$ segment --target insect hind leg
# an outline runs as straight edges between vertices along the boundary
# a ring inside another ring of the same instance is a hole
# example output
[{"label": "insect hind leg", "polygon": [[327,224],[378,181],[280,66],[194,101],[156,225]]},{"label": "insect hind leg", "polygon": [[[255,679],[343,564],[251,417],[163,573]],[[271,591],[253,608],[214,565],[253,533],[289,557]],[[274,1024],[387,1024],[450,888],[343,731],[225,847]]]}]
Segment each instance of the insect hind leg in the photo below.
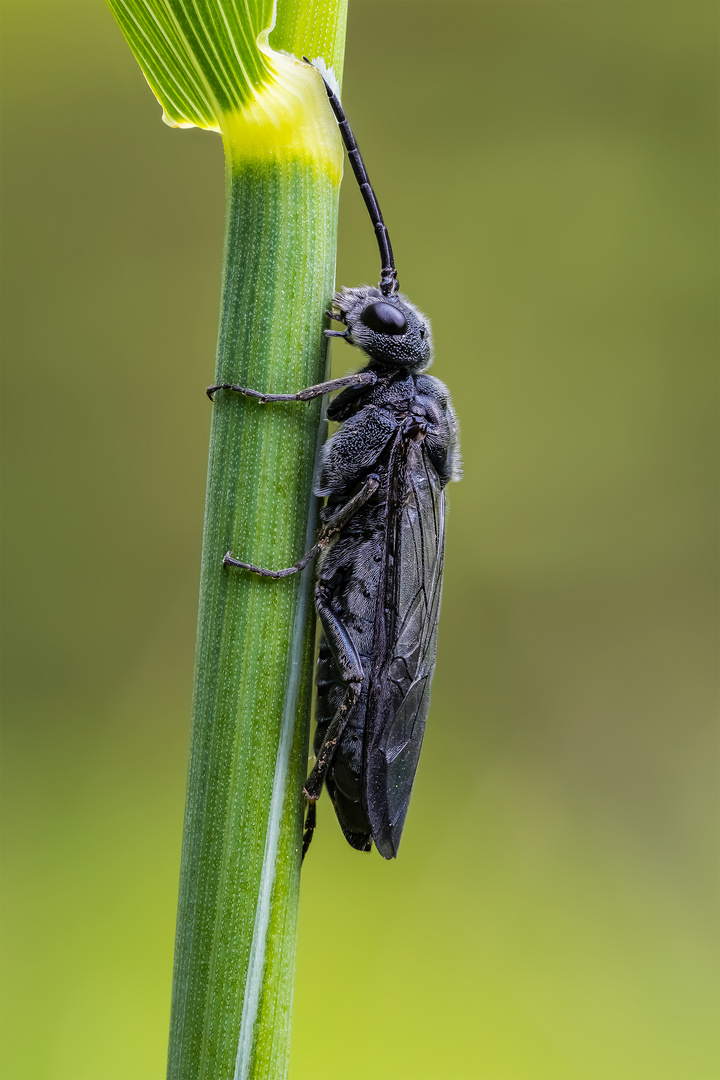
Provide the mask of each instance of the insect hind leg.
[{"label": "insect hind leg", "polygon": [[359,682],[352,682],[347,687],[341,703],[331,721],[316,760],[316,763],[307,780],[303,789],[303,793],[310,802],[316,802],[320,796],[327,771],[331,763],[339,740],[346,726],[352,710],[358,699],[361,685]]},{"label": "insect hind leg", "polygon": [[305,818],[302,847],[301,862],[304,860],[315,832],[317,821],[317,800],[309,800],[307,804],[307,810]]},{"label": "insect hind leg", "polygon": [[339,740],[346,726],[352,710],[358,698],[360,690],[360,683],[354,682],[348,685],[342,701],[329,725],[314,767],[303,788],[303,792],[308,804],[304,830],[301,860],[304,860],[313,837],[316,826],[316,807],[328,769],[331,763]]}]

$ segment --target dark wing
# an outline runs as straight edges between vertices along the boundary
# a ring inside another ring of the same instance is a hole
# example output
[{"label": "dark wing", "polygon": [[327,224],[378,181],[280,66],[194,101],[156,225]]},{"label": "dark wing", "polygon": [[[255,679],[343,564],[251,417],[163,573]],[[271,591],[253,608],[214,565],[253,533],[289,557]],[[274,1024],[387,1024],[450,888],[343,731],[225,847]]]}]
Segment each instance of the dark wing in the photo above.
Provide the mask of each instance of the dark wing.
[{"label": "dark wing", "polygon": [[366,751],[366,800],[374,840],[380,854],[387,859],[396,856],[408,806],[421,748],[430,699],[430,686],[435,663],[444,551],[444,495],[441,484],[421,445],[409,443],[402,500],[395,533],[396,541],[388,546],[393,561],[388,570],[386,597],[394,613],[391,636],[387,643],[385,663],[378,676],[383,685],[380,714],[368,732]]}]

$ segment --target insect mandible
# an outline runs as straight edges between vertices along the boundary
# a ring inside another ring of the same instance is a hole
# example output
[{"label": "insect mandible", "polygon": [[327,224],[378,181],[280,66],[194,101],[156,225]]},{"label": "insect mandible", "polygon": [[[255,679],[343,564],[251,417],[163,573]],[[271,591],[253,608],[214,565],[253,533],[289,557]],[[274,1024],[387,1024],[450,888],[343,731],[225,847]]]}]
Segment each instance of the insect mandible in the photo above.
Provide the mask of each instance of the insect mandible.
[{"label": "insect mandible", "polygon": [[424,733],[435,661],[444,551],[445,485],[461,476],[457,424],[446,386],[425,373],[433,359],[430,321],[400,292],[390,239],[360,153],[337,95],[323,77],[328,97],[376,234],[382,263],[379,287],[364,285],[335,292],[330,317],[344,325],[343,331],[325,330],[326,335],[340,337],[366,354],[367,362],[360,372],[288,394],[269,394],[227,383],[208,387],[208,397],[223,389],[264,401],[308,401],[334,390],[343,391],[331,402],[326,416],[342,425],[324,446],[314,493],[327,499],[320,515],[322,526],[317,544],[293,566],[275,572],[238,560],[228,551],[223,564],[278,580],[299,571],[320,554],[314,600],[322,631],[316,673],[317,697],[314,748],[316,761],[303,790],[308,803],[303,840],[304,858],[316,826],[316,804],[325,783],[345,837],[353,848],[369,852],[373,842],[384,859],[397,856]]}]

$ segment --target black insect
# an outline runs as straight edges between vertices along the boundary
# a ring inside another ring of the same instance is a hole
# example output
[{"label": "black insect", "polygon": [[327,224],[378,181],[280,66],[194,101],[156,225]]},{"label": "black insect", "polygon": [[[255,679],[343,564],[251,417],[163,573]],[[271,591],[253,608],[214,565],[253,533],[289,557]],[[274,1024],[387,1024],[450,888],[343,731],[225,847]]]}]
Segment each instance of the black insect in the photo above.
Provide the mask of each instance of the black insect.
[{"label": "black insect", "polygon": [[435,659],[444,551],[444,486],[460,475],[457,424],[445,385],[425,372],[433,360],[429,320],[400,292],[387,230],[352,133],[336,94],[325,84],[348,155],[375,228],[382,261],[380,285],[345,288],[335,294],[331,317],[345,325],[345,331],[324,331],[329,336],[339,336],[365,353],[369,361],[359,373],[290,394],[267,394],[230,384],[209,387],[209,397],[222,388],[264,401],[307,401],[332,390],[343,389],[328,407],[328,419],[343,423],[324,448],[315,494],[326,498],[318,544],[292,567],[272,572],[226,555],[225,564],[277,579],[296,573],[322,552],[314,598],[322,629],[317,666],[317,726],[314,743],[316,762],[303,790],[308,802],[303,848],[305,855],[315,829],[316,803],[325,782],[345,838],[357,850],[369,851],[373,841],[383,858],[396,857],[423,739]]}]

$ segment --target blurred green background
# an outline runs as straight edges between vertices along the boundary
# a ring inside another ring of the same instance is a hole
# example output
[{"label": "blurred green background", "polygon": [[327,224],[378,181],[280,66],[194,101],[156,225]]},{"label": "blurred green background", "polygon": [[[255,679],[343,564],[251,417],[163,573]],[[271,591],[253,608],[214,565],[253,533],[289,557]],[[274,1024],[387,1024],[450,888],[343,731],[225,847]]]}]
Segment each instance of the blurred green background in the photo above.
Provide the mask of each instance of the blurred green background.
[{"label": "blurred green background", "polygon": [[[692,2],[352,2],[344,99],[390,225],[403,287],[434,319],[437,375],[451,386],[460,414],[466,478],[451,490],[446,581],[433,709],[398,863],[358,855],[344,843],[328,803],[303,878],[291,1080],[717,1080],[715,489],[718,5]],[[222,250],[223,164],[217,136],[170,130],[102,0],[3,2],[5,343],[4,1080],[158,1080],[164,1073],[187,748],[209,407],[202,390],[212,377]],[[338,283],[376,280],[378,262],[360,198],[349,182],[343,197]],[[358,361],[342,342],[333,355],[338,373]]]}]

